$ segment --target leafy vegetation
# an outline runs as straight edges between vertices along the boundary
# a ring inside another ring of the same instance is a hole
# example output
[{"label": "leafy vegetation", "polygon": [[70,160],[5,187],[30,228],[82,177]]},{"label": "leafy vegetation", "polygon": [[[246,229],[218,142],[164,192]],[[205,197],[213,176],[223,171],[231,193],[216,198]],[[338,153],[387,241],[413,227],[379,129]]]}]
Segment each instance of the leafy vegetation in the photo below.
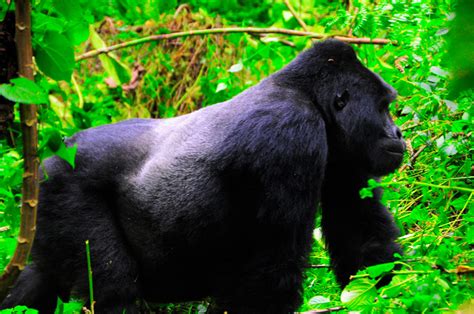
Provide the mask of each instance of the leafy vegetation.
[{"label": "leafy vegetation", "polygon": [[[408,149],[402,169],[380,182],[368,182],[368,188],[361,191],[361,197],[370,197],[372,188],[379,185],[385,188],[384,201],[393,212],[403,235],[398,239],[406,252],[397,262],[370,267],[359,272],[344,291],[340,291],[329,268],[329,261],[319,227],[314,232],[315,241],[304,287],[304,303],[300,310],[328,309],[369,313],[442,313],[461,308],[473,311],[473,250],[474,240],[473,137],[474,95],[472,77],[474,31],[469,20],[474,14],[473,6],[461,0],[456,18],[457,0],[382,1],[354,0],[349,7],[340,1],[318,0],[289,1],[310,31],[332,35],[351,35],[356,37],[385,38],[396,41],[397,45],[355,45],[361,61],[397,89],[400,97],[390,108],[407,141]],[[62,139],[80,130],[133,117],[168,117],[186,113],[230,98],[282,67],[312,42],[304,37],[285,37],[273,34],[262,36],[243,33],[186,37],[134,46],[80,61],[74,60],[84,52],[151,35],[213,27],[244,26],[276,27],[303,30],[300,24],[283,1],[221,1],[105,0],[89,1],[35,0],[33,16],[33,41],[38,72],[34,83],[21,78],[0,86],[0,95],[17,102],[39,104],[40,138],[40,159],[56,154],[74,164],[75,147],[67,148]],[[22,163],[20,134],[17,115],[14,131],[16,147],[9,147],[6,141],[0,142],[0,267],[6,265],[15,247],[20,215],[19,210]],[[201,304],[175,304],[158,306],[160,311],[199,312],[205,308],[205,301]],[[59,304],[58,313],[78,312],[82,306],[78,303]],[[376,283],[386,274],[394,275],[389,286],[377,288]],[[3,0],[0,4],[0,18],[6,11],[8,6]],[[455,84],[450,86],[454,74]]]}]

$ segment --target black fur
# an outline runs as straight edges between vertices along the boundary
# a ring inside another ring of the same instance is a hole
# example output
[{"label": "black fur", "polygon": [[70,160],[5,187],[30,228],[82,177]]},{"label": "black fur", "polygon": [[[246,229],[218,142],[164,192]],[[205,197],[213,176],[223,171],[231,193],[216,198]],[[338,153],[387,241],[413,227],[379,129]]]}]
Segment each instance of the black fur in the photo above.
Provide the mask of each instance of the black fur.
[{"label": "black fur", "polygon": [[172,302],[201,299],[210,296],[214,301],[209,311],[237,313],[288,313],[296,310],[300,304],[303,274],[311,247],[314,224],[318,203],[322,206],[322,226],[337,278],[341,285],[347,284],[350,275],[365,266],[393,260],[393,253],[401,251],[394,241],[398,233],[390,214],[380,203],[380,190],[373,199],[360,200],[359,192],[368,180],[392,172],[401,164],[404,147],[400,132],[394,125],[388,112],[388,105],[396,96],[393,89],[359,62],[352,48],[336,40],[327,40],[302,53],[285,68],[227,102],[208,107],[180,117],[160,120],[136,119],[86,130],[75,135],[68,143],[78,145],[75,170],[56,156],[44,161],[49,179],[42,181],[36,236],[32,254],[33,260],[3,303],[2,308],[22,304],[51,313],[58,296],[67,300],[71,294],[88,299],[85,240],[90,240],[97,313],[134,313],[138,311],[135,302],[139,297],[153,302]]}]

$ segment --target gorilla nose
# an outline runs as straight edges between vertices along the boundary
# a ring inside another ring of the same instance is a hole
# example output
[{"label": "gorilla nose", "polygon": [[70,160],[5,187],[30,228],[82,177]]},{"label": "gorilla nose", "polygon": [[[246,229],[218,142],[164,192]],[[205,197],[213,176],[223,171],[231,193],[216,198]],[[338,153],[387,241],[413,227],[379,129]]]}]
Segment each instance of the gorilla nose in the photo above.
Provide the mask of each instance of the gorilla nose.
[{"label": "gorilla nose", "polygon": [[393,132],[394,136],[398,139],[402,139],[402,134],[400,129],[396,126],[393,127]]}]

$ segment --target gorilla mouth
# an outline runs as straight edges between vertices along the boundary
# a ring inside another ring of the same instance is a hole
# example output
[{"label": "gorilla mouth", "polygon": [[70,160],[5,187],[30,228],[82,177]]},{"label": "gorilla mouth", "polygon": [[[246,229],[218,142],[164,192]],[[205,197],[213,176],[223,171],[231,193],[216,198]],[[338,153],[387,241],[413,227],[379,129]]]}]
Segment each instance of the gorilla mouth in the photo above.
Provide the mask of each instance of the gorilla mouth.
[{"label": "gorilla mouth", "polygon": [[399,156],[403,155],[404,152],[402,151],[395,151],[387,149],[386,152],[393,155]]},{"label": "gorilla mouth", "polygon": [[388,140],[384,148],[386,152],[393,155],[400,156],[404,154],[405,150],[405,145],[404,141],[396,140]]}]

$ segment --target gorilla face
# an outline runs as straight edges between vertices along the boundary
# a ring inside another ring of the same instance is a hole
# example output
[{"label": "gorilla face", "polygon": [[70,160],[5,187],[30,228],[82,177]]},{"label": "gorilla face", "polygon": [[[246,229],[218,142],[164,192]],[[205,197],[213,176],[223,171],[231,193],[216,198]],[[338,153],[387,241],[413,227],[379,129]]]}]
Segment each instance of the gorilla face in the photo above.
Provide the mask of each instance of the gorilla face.
[{"label": "gorilla face", "polygon": [[380,77],[366,68],[358,61],[352,48],[345,46],[346,50],[337,56],[329,55],[325,56],[325,65],[320,69],[319,78],[320,86],[316,87],[316,95],[320,95],[316,101],[323,111],[326,118],[329,145],[332,158],[342,161],[346,164],[354,165],[358,168],[362,167],[370,174],[376,176],[386,175],[399,167],[403,159],[403,155],[406,146],[399,128],[394,124],[389,112],[389,104],[396,99],[396,91]]}]

